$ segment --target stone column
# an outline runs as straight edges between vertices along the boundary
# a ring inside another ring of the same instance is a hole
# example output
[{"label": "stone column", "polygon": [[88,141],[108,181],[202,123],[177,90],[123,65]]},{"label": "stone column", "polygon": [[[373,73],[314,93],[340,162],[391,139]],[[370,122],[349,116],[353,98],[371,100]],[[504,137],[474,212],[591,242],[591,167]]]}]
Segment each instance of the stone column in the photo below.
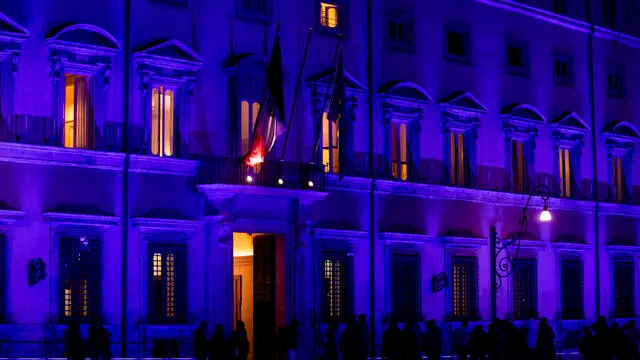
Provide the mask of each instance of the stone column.
[{"label": "stone column", "polygon": [[315,332],[316,327],[315,320],[314,298],[315,294],[314,283],[314,262],[311,239],[312,233],[312,225],[311,221],[301,221],[298,225],[294,246],[295,252],[295,265],[296,281],[295,288],[297,301],[294,305],[297,319],[301,324],[300,330],[301,334],[298,353],[301,358],[310,359],[315,358],[314,353],[314,339],[317,338]]},{"label": "stone column", "polygon": [[219,216],[211,216],[206,218],[206,245],[207,252],[205,256],[207,260],[205,268],[206,274],[205,278],[207,283],[205,297],[209,309],[207,312],[207,318],[212,328],[217,324],[222,324],[226,334],[233,330],[233,245],[233,234],[231,230],[230,221],[229,217]]}]

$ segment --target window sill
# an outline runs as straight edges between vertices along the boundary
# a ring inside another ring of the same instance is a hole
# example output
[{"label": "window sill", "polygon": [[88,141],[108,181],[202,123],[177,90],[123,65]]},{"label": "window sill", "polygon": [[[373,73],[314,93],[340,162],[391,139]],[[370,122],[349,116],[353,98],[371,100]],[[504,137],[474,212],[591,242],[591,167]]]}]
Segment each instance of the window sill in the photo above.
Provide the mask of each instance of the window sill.
[{"label": "window sill", "polygon": [[162,157],[150,155],[130,155],[130,172],[157,174],[185,176],[196,176],[198,169],[198,161],[194,160],[189,160],[167,157]]},{"label": "window sill", "polygon": [[0,161],[20,163],[74,167],[101,169],[110,170],[123,170],[124,166],[124,154],[91,150],[67,148],[61,147],[0,142]]}]

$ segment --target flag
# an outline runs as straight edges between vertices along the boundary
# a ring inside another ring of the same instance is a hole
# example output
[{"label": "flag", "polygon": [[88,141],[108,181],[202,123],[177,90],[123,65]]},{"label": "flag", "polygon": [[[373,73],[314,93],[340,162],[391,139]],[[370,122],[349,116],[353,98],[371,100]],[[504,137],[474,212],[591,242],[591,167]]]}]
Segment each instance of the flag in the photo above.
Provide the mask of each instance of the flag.
[{"label": "flag", "polygon": [[339,57],[339,61],[336,70],[332,93],[330,101],[327,116],[328,121],[337,121],[344,116],[345,112],[345,102],[346,98],[345,93],[345,80],[343,64],[342,57],[342,51]]},{"label": "flag", "polygon": [[338,161],[340,170],[339,175],[340,180],[349,172],[352,170],[351,161],[349,154],[352,148],[350,132],[351,132],[350,120],[346,117],[347,113],[346,102],[346,84],[343,63],[342,52],[341,52],[336,70],[333,88],[327,113],[327,119],[332,122],[335,122],[338,127],[338,142],[339,156]]},{"label": "flag", "polygon": [[280,39],[279,35],[276,35],[269,62],[266,72],[267,90],[264,100],[260,106],[253,131],[251,148],[248,153],[243,156],[242,160],[245,164],[253,167],[263,162],[265,157],[275,144],[276,139],[284,130],[284,93],[282,76],[283,72]]}]

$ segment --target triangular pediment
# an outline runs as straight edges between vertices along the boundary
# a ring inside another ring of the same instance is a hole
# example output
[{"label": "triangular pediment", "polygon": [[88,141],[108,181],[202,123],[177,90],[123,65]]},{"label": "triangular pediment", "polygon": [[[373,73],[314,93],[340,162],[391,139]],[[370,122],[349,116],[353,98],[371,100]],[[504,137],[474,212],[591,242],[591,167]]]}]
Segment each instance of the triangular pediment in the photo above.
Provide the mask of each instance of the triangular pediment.
[{"label": "triangular pediment", "polygon": [[4,14],[0,12],[0,41],[19,41],[25,39],[29,36],[29,31],[14,21]]},{"label": "triangular pediment", "polygon": [[509,119],[525,123],[532,125],[537,126],[543,125],[546,121],[545,119],[537,109],[532,106],[525,104],[515,103],[506,107],[502,112],[502,116]]},{"label": "triangular pediment", "polygon": [[566,129],[581,132],[585,132],[591,129],[590,128],[581,117],[580,117],[574,112],[570,112],[572,113],[567,113],[557,118],[551,122],[551,126],[555,128]]},{"label": "triangular pediment", "polygon": [[201,64],[204,60],[190,48],[177,40],[168,40],[145,48],[136,52],[136,57],[143,57],[161,59],[169,61],[185,62],[197,64]]},{"label": "triangular pediment", "polygon": [[623,142],[634,142],[640,140],[640,134],[637,129],[634,125],[628,122],[624,121],[616,121],[607,126],[604,134],[607,138]]},{"label": "triangular pediment", "polygon": [[[330,69],[311,76],[306,79],[307,83],[312,84],[323,86],[327,86],[332,79],[331,75],[335,73],[335,68]],[[352,90],[350,91],[362,92],[366,90],[366,87],[354,78],[350,73],[345,70],[344,72],[345,78],[346,88]]]},{"label": "triangular pediment", "polygon": [[445,109],[454,110],[461,110],[467,112],[479,114],[486,113],[488,109],[481,103],[469,92],[464,92],[458,91],[440,100],[438,104]]},{"label": "triangular pediment", "polygon": [[387,97],[400,99],[423,103],[431,102],[431,98],[425,90],[417,84],[410,82],[391,82],[381,87],[378,93],[379,94]]},{"label": "triangular pediment", "polygon": [[74,24],[54,30],[46,39],[47,44],[51,47],[62,48],[74,51],[81,50],[91,50],[100,53],[113,53],[119,51],[121,47],[118,41],[107,31],[97,26],[86,24]]}]

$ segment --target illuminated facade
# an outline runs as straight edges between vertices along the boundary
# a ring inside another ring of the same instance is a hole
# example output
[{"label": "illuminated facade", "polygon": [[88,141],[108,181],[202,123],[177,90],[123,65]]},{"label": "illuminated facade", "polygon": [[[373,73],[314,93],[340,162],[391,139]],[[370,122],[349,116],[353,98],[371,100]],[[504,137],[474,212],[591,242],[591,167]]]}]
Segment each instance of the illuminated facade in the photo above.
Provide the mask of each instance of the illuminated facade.
[{"label": "illuminated facade", "polygon": [[[131,0],[4,0],[0,5],[0,266],[0,356],[60,356],[65,324],[75,319],[84,325],[99,319],[113,333],[113,356],[148,356],[155,341],[175,341],[182,356],[191,356],[191,337],[199,321],[223,325],[228,333],[236,319],[246,322],[254,360],[273,357],[275,329],[296,317],[302,323],[299,356],[310,360],[322,352],[322,335],[332,317],[342,321],[354,314],[366,314],[372,322],[376,349],[391,316],[402,322],[436,319],[444,330],[447,348],[451,332],[463,318],[485,326],[494,316],[519,321],[531,313],[550,318],[561,349],[575,347],[581,328],[601,314],[621,322],[637,317],[640,301],[637,219],[640,215],[640,163],[634,155],[640,118],[637,62],[640,56],[639,7],[633,0],[550,1],[470,0],[445,1],[375,0],[369,9],[365,0]],[[277,20],[281,25],[286,107],[290,110],[309,26],[314,28],[286,148],[283,135],[258,170],[240,165],[238,157],[247,152],[264,92],[266,63]],[[551,224],[535,221],[543,203],[534,198],[513,274],[492,292],[492,233],[503,239],[518,231],[518,220],[529,192],[538,183],[551,187]],[[341,33],[346,85],[346,110],[338,123],[328,120],[326,94],[332,87],[332,56]]]}]

